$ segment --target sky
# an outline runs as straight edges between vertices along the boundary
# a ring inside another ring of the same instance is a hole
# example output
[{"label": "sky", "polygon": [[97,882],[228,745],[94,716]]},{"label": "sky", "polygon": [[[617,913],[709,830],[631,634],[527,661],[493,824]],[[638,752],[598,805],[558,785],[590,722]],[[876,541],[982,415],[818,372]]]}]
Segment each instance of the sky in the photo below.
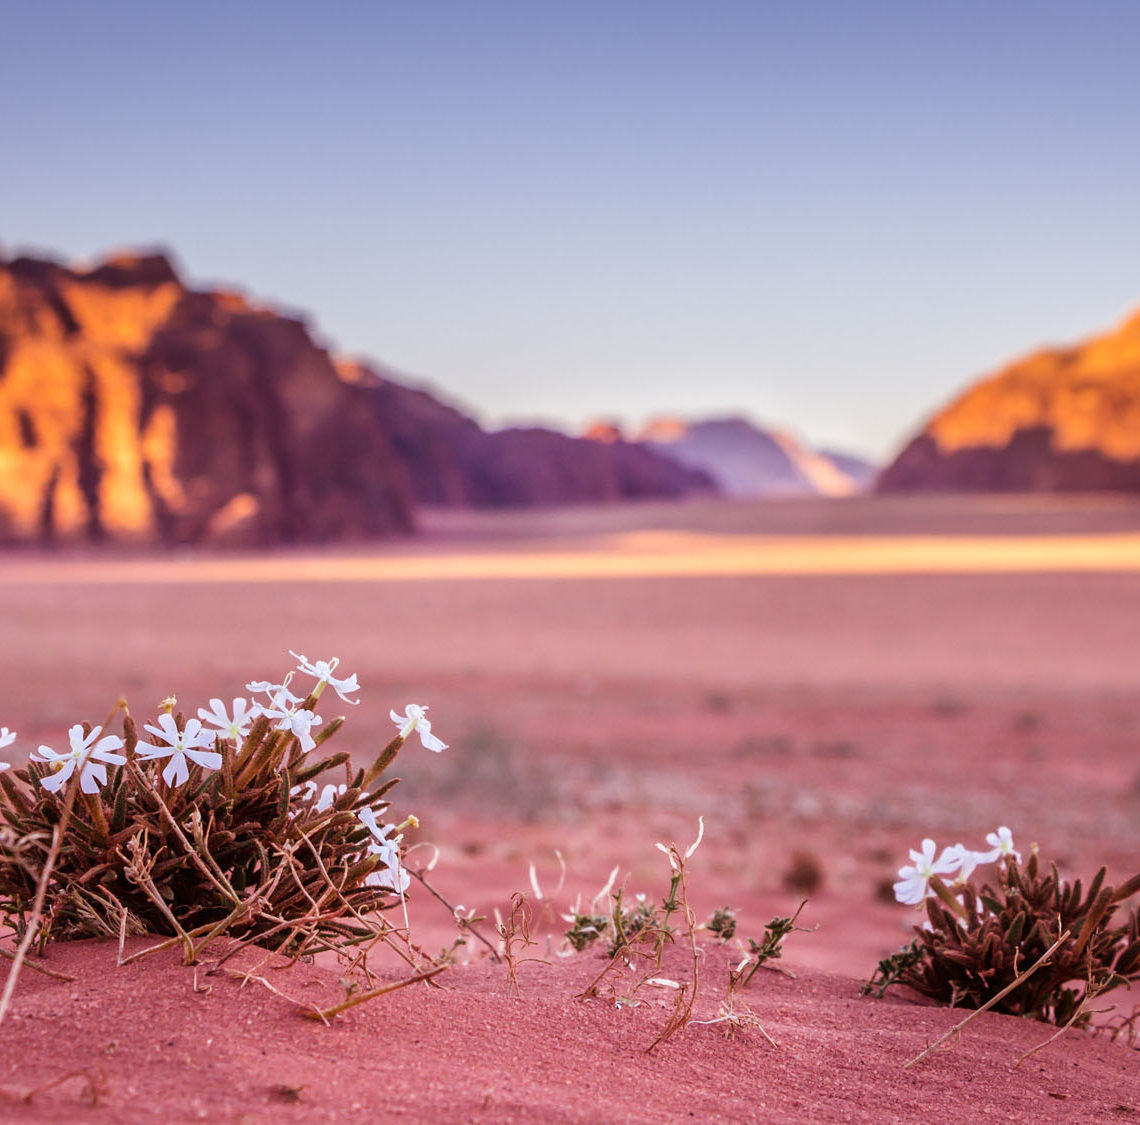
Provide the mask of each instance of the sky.
[{"label": "sky", "polygon": [[643,2],[442,1],[164,3],[0,0],[0,249],[90,259],[114,248],[166,245],[194,284],[223,284],[310,316],[321,340],[340,353],[371,357],[471,408],[488,424],[539,420],[573,429],[602,416],[635,428],[653,415],[707,416],[743,412],[824,446],[888,458],[931,412],[975,378],[1038,345],[1068,341],[1108,328],[1140,304],[1140,5],[1129,0],[896,2],[834,0]]}]

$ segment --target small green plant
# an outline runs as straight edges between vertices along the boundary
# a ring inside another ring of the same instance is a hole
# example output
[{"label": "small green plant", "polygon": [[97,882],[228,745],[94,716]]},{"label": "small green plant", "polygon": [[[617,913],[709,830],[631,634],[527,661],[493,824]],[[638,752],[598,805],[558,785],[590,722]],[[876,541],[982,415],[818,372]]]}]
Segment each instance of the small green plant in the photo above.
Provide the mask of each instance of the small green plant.
[{"label": "small green plant", "polygon": [[719,942],[727,942],[735,936],[737,921],[735,911],[728,907],[723,907],[715,910],[704,926]]},{"label": "small green plant", "polygon": [[917,967],[923,959],[923,949],[918,939],[914,939],[908,945],[880,960],[875,973],[870,980],[864,984],[861,990],[862,995],[873,995],[877,998],[882,998],[888,988],[897,983],[903,982],[906,974]]},{"label": "small green plant", "polygon": [[673,940],[674,930],[669,920],[679,907],[674,889],[659,908],[644,894],[635,894],[632,904],[626,905],[623,890],[619,888],[614,894],[611,914],[607,920],[608,932],[612,935],[607,948],[608,955],[612,958],[624,954],[640,939],[647,934],[652,935],[654,945],[658,952],[665,943]]},{"label": "small green plant", "polygon": [[[635,1007],[645,1002],[641,994],[647,989],[668,989],[674,994],[673,1005],[664,1027],[647,1050],[651,1051],[684,1027],[691,1018],[699,986],[699,958],[696,940],[697,922],[687,898],[687,864],[704,838],[704,821],[701,817],[696,840],[683,853],[677,845],[655,844],[667,857],[670,867],[669,889],[659,908],[644,895],[637,895],[632,906],[624,905],[622,890],[612,891],[616,869],[591,908],[596,911],[599,900],[609,899],[610,909],[598,931],[586,944],[590,944],[607,932],[612,936],[606,951],[610,960],[580,995],[579,999],[586,1000],[604,996],[612,998],[616,1008]],[[662,969],[665,946],[673,942],[678,933],[687,939],[691,979],[679,982],[658,975]],[[586,927],[576,925],[566,934],[572,945],[586,936]],[[575,910],[567,919],[590,918]],[[674,928],[673,916],[679,916],[681,929]]]},{"label": "small green plant", "polygon": [[610,917],[605,914],[582,912],[575,908],[569,915],[564,916],[564,920],[570,923],[570,927],[564,935],[575,952],[582,952],[604,935],[610,924]]},{"label": "small green plant", "polygon": [[761,967],[781,958],[783,954],[783,942],[790,934],[801,928],[795,925],[806,903],[804,899],[792,916],[785,917],[776,916],[766,925],[762,939],[759,942],[749,937],[747,954],[730,976],[738,978],[730,982],[730,989],[743,988]]},{"label": "small green plant", "polygon": [[[726,1037],[732,1037],[744,1028],[755,1028],[773,1046],[778,1046],[740,994],[761,967],[777,968],[767,963],[782,958],[784,940],[793,932],[803,929],[795,924],[806,903],[806,899],[790,917],[775,917],[766,925],[763,938],[759,941],[749,937],[747,950],[741,943],[740,948],[745,954],[741,961],[729,970],[724,999],[720,1002],[716,1018],[694,1022],[723,1025]],[[724,910],[715,912],[707,926],[711,931],[719,916],[730,915],[731,929],[735,931],[735,918],[731,911]]]},{"label": "small green plant", "polygon": [[[936,861],[934,841],[924,841],[922,852],[911,852],[914,866],[902,868],[895,889],[900,901],[924,906],[927,919],[908,946],[882,961],[863,991],[881,996],[891,985],[900,984],[947,1005],[976,1009],[981,1007],[1065,1026],[1085,1027],[1093,1014],[1084,1008],[1086,999],[1140,980],[1140,908],[1124,909],[1125,901],[1140,891],[1140,874],[1115,887],[1106,883],[1107,869],[1101,868],[1089,884],[1062,879],[1055,865],[1042,866],[1035,848],[1023,866],[1006,827],[987,837],[994,849],[988,853],[970,852],[961,845],[946,849]],[[978,887],[971,875],[978,866],[995,862],[994,875]],[[942,877],[957,874],[951,883]]]}]

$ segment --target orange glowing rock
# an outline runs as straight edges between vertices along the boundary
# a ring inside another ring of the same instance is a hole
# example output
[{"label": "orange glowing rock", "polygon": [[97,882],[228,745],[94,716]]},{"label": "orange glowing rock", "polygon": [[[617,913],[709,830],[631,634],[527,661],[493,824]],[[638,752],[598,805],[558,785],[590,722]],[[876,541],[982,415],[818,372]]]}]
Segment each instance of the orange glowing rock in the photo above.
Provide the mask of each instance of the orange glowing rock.
[{"label": "orange glowing rock", "polygon": [[[52,541],[79,539],[178,543],[208,540],[259,543],[377,534],[411,527],[411,497],[395,455],[361,410],[359,394],[338,379],[331,360],[300,323],[255,307],[239,295],[188,290],[165,256],[119,254],[86,271],[26,257],[0,263],[0,539]],[[370,449],[367,463],[357,457],[362,447]]]},{"label": "orange glowing rock", "polygon": [[877,487],[882,491],[929,490],[1038,491],[1140,490],[1140,314],[1135,314],[1111,332],[1071,347],[1040,350],[977,382],[928,421],[923,430],[883,473]]}]

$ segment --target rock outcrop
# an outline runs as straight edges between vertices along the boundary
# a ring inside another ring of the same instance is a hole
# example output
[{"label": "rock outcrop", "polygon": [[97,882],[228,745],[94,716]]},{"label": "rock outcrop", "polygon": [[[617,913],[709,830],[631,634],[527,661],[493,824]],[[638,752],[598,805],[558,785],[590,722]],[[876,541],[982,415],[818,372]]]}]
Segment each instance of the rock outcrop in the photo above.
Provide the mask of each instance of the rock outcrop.
[{"label": "rock outcrop", "polygon": [[540,429],[485,433],[474,420],[418,390],[403,386],[362,365],[337,361],[314,340],[305,322],[256,305],[234,292],[189,290],[164,254],[121,255],[87,271],[28,257],[0,261],[0,542],[118,541],[168,544],[322,542],[408,531],[418,504],[513,505],[679,495],[711,488],[707,479],[633,447],[600,450],[595,444]]},{"label": "rock outcrop", "polygon": [[117,257],[87,272],[25,257],[0,265],[0,536],[10,541],[113,540],[168,543],[321,541],[409,529],[412,517],[411,494],[403,469],[381,430],[361,422],[360,402],[367,394],[341,381],[329,355],[314,343],[304,323],[255,306],[234,293],[189,291],[164,255]]},{"label": "rock outcrop", "polygon": [[1041,350],[978,382],[933,417],[878,478],[877,491],[1140,491],[1140,317],[1137,313],[1112,332],[1072,347]]}]

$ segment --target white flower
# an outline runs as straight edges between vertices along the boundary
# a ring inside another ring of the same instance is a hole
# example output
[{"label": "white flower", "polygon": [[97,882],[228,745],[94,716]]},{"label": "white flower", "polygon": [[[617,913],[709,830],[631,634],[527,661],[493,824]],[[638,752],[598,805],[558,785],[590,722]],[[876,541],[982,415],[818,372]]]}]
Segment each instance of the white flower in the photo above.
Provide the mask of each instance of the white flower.
[{"label": "white flower", "polygon": [[187,759],[205,768],[218,770],[222,764],[222,754],[206,749],[215,745],[215,733],[204,730],[198,719],[189,719],[180,733],[172,716],[168,712],[158,716],[158,727],[147,723],[144,729],[166,745],[156,745],[139,742],[140,758],[147,761],[170,757],[170,761],[163,770],[162,776],[168,786],[176,787],[185,783],[189,776]]},{"label": "white flower", "polygon": [[290,650],[290,654],[299,662],[297,670],[316,678],[318,682],[314,690],[327,683],[345,703],[358,704],[359,700],[348,699],[346,693],[359,691],[356,674],[340,679],[334,678],[333,674],[339,663],[339,658],[333,658],[329,661],[319,660],[310,663],[306,657]]},{"label": "white flower", "polygon": [[984,853],[977,852],[967,848],[963,844],[959,843],[946,850],[958,859],[959,868],[955,883],[960,884],[965,883],[970,877],[977,866],[990,861]]},{"label": "white flower", "polygon": [[311,711],[290,706],[285,699],[287,692],[281,692],[272,701],[272,706],[262,708],[262,714],[271,719],[277,719],[275,730],[290,732],[299,739],[302,751],[307,753],[317,745],[311,733],[311,728],[322,723],[322,718]]},{"label": "white flower", "polygon": [[369,829],[376,841],[370,844],[368,849],[369,853],[380,857],[385,869],[372,871],[365,880],[366,884],[390,890],[402,895],[406,890],[410,882],[410,878],[400,865],[398,845],[402,837],[398,835],[389,840],[387,834],[395,829],[391,826],[382,826],[378,824],[373,810],[367,806],[357,812],[358,817]]},{"label": "white flower", "polygon": [[55,772],[42,778],[41,783],[44,788],[53,792],[60,791],[76,770],[80,768],[80,787],[84,793],[95,794],[102,785],[107,784],[106,764],[125,765],[126,757],[112,752],[123,747],[123,740],[116,736],[99,737],[103,727],[94,727],[88,735],[84,737],[82,725],[76,724],[69,729],[70,752],[61,754],[44,745],[38,747],[39,760],[55,763]]},{"label": "white flower", "polygon": [[261,706],[255,703],[251,705],[244,697],[234,697],[232,716],[228,714],[221,699],[213,697],[210,701],[211,709],[199,708],[198,717],[204,723],[222,733],[226,738],[236,742],[243,741],[248,734],[253,721],[261,714]]},{"label": "white flower", "polygon": [[[12,744],[16,738],[16,732],[10,730],[6,727],[0,727],[0,748],[4,748]],[[6,762],[0,762],[0,773],[10,768],[10,763]]]},{"label": "white flower", "polygon": [[407,704],[403,716],[391,709],[390,718],[400,729],[400,738],[407,739],[413,731],[418,731],[424,748],[437,753],[448,748],[447,744],[431,733],[431,724],[425,714],[427,705]]},{"label": "white flower", "polygon": [[370,807],[366,806],[357,811],[357,817],[380,843],[389,843],[386,838],[387,833],[392,830],[392,826],[379,826],[374,810]]},{"label": "white flower", "polygon": [[381,856],[385,869],[372,871],[365,880],[366,884],[389,890],[402,895],[410,884],[410,877],[400,864],[396,847],[385,848],[377,845],[369,845],[369,853]]},{"label": "white flower", "polygon": [[347,790],[347,784],[334,785],[330,783],[324,786],[314,806],[314,811],[319,813],[327,810],[331,808],[339,796],[343,795]]},{"label": "white flower", "polygon": [[935,861],[936,844],[931,838],[922,840],[922,852],[910,850],[909,854],[914,866],[905,866],[899,869],[900,881],[895,883],[893,887],[897,901],[909,905],[920,905],[928,894],[930,879],[935,876],[952,873],[959,867],[961,860],[953,847],[944,848],[940,857]]},{"label": "white flower", "polygon": [[991,851],[981,854],[981,862],[993,862],[1003,857],[1013,856],[1020,864],[1021,858],[1020,853],[1014,849],[1014,844],[1011,831],[1007,826],[1000,826],[996,832],[987,834],[986,841],[991,847]]},{"label": "white flower", "polygon": [[285,702],[294,705],[301,702],[302,698],[293,694],[289,689],[289,685],[292,679],[292,673],[290,673],[281,684],[276,684],[266,681],[257,681],[246,684],[246,690],[255,693],[264,693],[270,696],[272,701],[279,699]]}]

